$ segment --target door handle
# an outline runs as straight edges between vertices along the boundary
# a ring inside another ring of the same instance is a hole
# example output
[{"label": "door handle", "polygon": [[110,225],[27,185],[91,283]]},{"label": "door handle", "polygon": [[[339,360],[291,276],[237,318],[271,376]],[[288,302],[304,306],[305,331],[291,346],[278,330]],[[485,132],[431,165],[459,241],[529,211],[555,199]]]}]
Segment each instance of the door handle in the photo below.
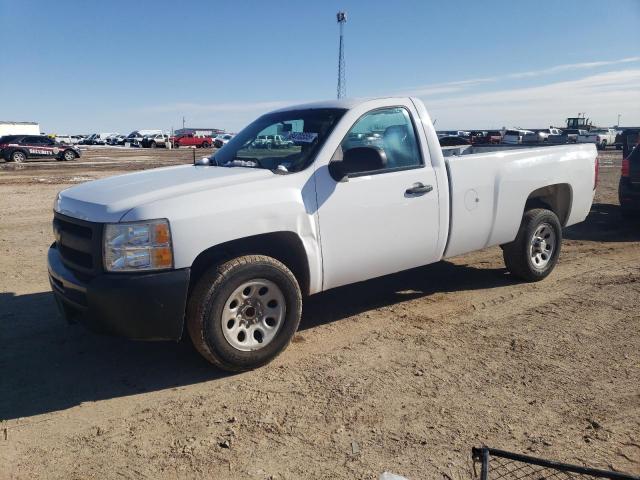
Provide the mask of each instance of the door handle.
[{"label": "door handle", "polygon": [[416,182],[412,187],[407,189],[405,193],[409,195],[420,195],[428,193],[432,191],[433,189],[432,185],[425,185],[419,182]]}]

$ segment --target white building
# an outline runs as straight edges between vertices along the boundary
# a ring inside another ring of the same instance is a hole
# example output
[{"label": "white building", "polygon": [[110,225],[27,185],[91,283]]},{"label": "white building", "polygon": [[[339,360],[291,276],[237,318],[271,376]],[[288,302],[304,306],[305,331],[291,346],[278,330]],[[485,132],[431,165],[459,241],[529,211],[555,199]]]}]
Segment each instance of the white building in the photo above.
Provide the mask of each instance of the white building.
[{"label": "white building", "polygon": [[17,134],[38,135],[40,134],[40,127],[38,123],[34,122],[22,122],[0,121],[0,136]]}]

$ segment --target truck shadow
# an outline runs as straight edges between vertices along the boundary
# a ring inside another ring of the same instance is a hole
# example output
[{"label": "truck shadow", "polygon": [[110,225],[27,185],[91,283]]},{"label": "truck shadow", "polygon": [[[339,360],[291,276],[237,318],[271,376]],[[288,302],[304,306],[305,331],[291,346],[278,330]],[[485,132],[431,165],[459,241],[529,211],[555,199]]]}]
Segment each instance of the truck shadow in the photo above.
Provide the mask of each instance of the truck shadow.
[{"label": "truck shadow", "polygon": [[[0,405],[0,421],[57,411],[96,401],[173,388],[224,378],[228,374],[212,367],[197,354],[189,342],[136,342],[93,334],[80,325],[67,325],[58,313],[51,292],[20,295],[0,293]],[[342,319],[361,312],[438,292],[499,287],[514,282],[503,269],[482,269],[442,262],[433,265],[337,289],[311,297],[306,302],[301,330]]]},{"label": "truck shadow", "polygon": [[564,234],[564,238],[570,240],[578,240],[604,242],[627,242],[640,241],[640,215],[634,219],[628,219],[623,217],[621,213],[621,209],[619,205],[594,203],[588,216],[585,221],[565,229]]},{"label": "truck shadow", "polygon": [[10,293],[0,293],[0,392],[0,421],[61,410],[89,402],[176,387],[221,378],[226,374],[210,366],[199,356],[188,342],[135,342],[117,338],[95,335],[79,325],[68,325],[58,314],[52,294],[47,292],[18,295]]},{"label": "truck shadow", "polygon": [[360,313],[414,299],[425,297],[436,293],[495,288],[513,284],[520,281],[509,275],[505,268],[479,268],[468,265],[457,265],[447,261],[442,261],[437,263],[331,290],[306,299],[302,320],[299,329],[303,330],[349,317]]}]

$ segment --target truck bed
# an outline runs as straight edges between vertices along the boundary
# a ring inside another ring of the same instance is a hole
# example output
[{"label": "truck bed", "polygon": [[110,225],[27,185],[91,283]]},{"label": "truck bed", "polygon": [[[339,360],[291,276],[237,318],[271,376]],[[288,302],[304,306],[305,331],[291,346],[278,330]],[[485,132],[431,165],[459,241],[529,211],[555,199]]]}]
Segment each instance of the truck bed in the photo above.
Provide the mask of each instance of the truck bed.
[{"label": "truck bed", "polygon": [[517,234],[526,202],[532,193],[549,195],[556,189],[567,193],[566,215],[559,215],[563,227],[585,220],[591,206],[594,192],[596,149],[592,144],[547,146],[486,145],[443,148],[450,188],[450,210],[449,235],[444,257],[450,257],[476,250],[513,241]]}]

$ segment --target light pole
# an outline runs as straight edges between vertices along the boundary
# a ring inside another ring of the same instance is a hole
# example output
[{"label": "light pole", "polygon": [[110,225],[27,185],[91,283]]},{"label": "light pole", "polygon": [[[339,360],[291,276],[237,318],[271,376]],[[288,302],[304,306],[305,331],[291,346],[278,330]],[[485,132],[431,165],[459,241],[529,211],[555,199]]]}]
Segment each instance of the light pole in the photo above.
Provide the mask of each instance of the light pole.
[{"label": "light pole", "polygon": [[618,118],[617,123],[617,127],[621,126],[620,125],[620,122],[621,114],[618,114],[617,116]]},{"label": "light pole", "polygon": [[344,52],[343,31],[344,25],[348,19],[345,11],[339,11],[336,16],[337,22],[339,26],[340,35],[339,40],[339,51],[338,72],[337,95],[338,100],[346,96],[346,89],[345,66]]}]

